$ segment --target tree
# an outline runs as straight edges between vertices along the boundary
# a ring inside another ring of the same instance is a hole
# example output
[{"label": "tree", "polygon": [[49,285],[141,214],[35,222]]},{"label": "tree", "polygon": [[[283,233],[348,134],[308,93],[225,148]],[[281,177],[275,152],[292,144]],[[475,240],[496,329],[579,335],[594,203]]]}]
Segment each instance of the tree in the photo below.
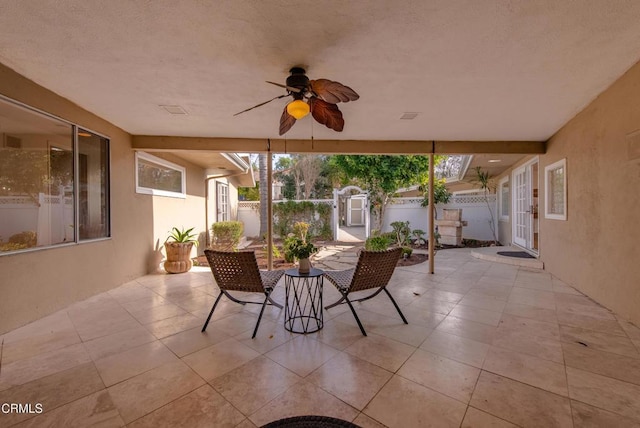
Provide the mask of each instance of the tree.
[{"label": "tree", "polygon": [[[392,196],[399,188],[417,184],[423,184],[427,182],[428,178],[429,159],[427,156],[411,155],[384,156],[364,155],[336,155],[331,158],[331,162],[344,173],[346,178],[363,185],[370,193],[370,198],[372,205],[372,212],[376,221],[376,228],[381,229],[386,208]],[[437,161],[441,160],[437,156]]]},{"label": "tree", "polygon": [[57,195],[60,186],[70,186],[73,182],[73,155],[71,151],[48,151],[44,149],[25,149],[3,148],[0,152],[0,195],[27,195],[38,205],[38,193],[52,194]]},{"label": "tree", "polygon": [[330,176],[332,169],[328,167],[327,156],[305,154],[303,155],[293,155],[280,157],[276,164],[277,177],[282,182],[283,186],[282,192],[285,199],[320,199],[331,193],[331,184],[334,180]]},{"label": "tree", "polygon": [[259,165],[259,183],[260,205],[260,229],[259,236],[262,237],[266,235],[267,231],[267,224],[268,220],[267,216],[268,192],[268,186],[271,184],[267,182],[267,162],[268,158],[266,153],[260,153],[258,157]]},{"label": "tree", "polygon": [[[434,179],[434,204],[444,204],[448,203],[452,195],[447,189],[445,185],[445,179]],[[419,188],[420,191],[424,192],[423,200],[420,206],[428,207],[429,203],[428,190],[428,185],[421,185]],[[437,210],[433,212],[437,215]]]},{"label": "tree", "polygon": [[283,185],[282,190],[282,196],[284,199],[291,200],[296,199],[297,188],[295,180],[291,172],[292,171],[293,159],[289,156],[280,156],[277,161],[274,168],[274,174]]},{"label": "tree", "polygon": [[300,155],[292,155],[291,159],[292,161],[291,168],[291,172],[293,176],[295,184],[295,199],[299,201],[302,197],[301,188],[302,175],[300,170],[297,165]]},{"label": "tree", "polygon": [[304,199],[310,199],[313,190],[321,172],[322,166],[322,158],[317,155],[300,155],[296,164],[296,168],[300,171],[300,175],[304,183]]},{"label": "tree", "polygon": [[493,211],[490,204],[488,199],[488,195],[490,191],[495,189],[495,183],[489,175],[489,171],[483,171],[480,166],[475,168],[476,174],[476,181],[479,185],[480,189],[483,190],[485,202],[489,211],[490,217],[490,228],[492,232],[494,240],[494,244],[498,243],[495,227],[495,223]]},{"label": "tree", "polygon": [[250,201],[260,201],[259,183],[255,183],[257,184],[253,187],[242,187],[238,188],[238,192],[239,200]]}]

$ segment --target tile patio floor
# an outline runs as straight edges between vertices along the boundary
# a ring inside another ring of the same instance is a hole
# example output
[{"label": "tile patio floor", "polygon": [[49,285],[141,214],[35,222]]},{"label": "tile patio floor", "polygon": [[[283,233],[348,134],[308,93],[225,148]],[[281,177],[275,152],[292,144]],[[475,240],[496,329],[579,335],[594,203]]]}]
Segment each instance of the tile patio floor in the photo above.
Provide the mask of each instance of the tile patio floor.
[{"label": "tile patio floor", "polygon": [[[205,335],[199,330],[217,292],[210,273],[201,267],[183,275],[149,275],[86,300],[3,336],[0,372],[0,403],[42,403],[44,414],[0,414],[0,426],[164,426],[253,427],[291,415],[320,414],[346,419],[364,427],[433,427],[586,426],[621,427],[640,426],[640,331],[545,272],[473,259],[467,249],[440,251],[437,255],[437,275],[426,275],[427,264],[396,269],[390,288],[411,324],[403,325],[385,295],[356,306],[369,336],[362,337],[350,313],[343,307],[326,311],[323,331],[305,336],[287,333],[283,327],[283,311],[268,308],[256,339],[250,339],[259,306],[243,307],[223,299]],[[338,296],[328,282],[325,286],[325,305]],[[275,298],[284,301],[284,290],[279,285]]]}]

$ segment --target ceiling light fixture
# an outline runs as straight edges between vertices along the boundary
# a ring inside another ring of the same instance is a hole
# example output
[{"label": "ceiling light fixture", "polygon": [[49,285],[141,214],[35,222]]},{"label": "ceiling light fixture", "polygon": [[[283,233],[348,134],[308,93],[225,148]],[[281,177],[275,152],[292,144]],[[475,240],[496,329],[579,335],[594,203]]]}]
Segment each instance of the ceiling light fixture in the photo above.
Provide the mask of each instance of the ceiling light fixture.
[{"label": "ceiling light fixture", "polygon": [[287,108],[287,113],[294,117],[294,118],[298,120],[304,117],[309,114],[310,110],[310,106],[305,102],[301,100],[297,99],[297,100],[292,101],[287,105],[286,110]]},{"label": "ceiling light fixture", "polygon": [[503,161],[500,159],[489,159],[488,162],[491,163],[497,163]]}]

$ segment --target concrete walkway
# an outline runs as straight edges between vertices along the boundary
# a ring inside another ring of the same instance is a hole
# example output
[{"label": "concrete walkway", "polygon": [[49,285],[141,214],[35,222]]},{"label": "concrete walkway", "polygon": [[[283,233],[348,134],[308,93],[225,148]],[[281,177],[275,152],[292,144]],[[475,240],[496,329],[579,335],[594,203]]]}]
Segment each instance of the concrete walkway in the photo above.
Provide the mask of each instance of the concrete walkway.
[{"label": "concrete walkway", "polygon": [[358,259],[358,250],[364,247],[361,245],[335,244],[322,247],[312,258],[312,262],[314,267],[325,270],[343,270],[355,267]]},{"label": "concrete walkway", "polygon": [[341,226],[339,232],[338,241],[348,243],[364,242],[366,239],[366,234],[364,226],[353,226],[351,227]]}]

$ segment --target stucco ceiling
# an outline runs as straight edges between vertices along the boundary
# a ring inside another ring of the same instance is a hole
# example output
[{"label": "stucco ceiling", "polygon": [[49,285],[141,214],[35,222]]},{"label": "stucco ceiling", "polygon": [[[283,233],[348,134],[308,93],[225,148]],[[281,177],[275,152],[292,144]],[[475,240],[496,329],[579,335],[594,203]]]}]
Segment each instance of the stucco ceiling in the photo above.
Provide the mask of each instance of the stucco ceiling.
[{"label": "stucco ceiling", "polygon": [[[286,135],[291,138],[401,140],[545,140],[640,59],[640,2],[631,0],[427,1],[195,1],[65,0],[5,0],[0,3],[0,62],[133,134],[185,136],[272,138],[278,136],[278,121],[286,101],[282,99],[236,117],[232,114],[285,92],[278,87],[266,84],[265,80],[284,82],[290,66],[305,65],[310,78],[328,78],[349,85],[362,96],[358,101],[340,105],[346,124],[343,133],[331,131],[305,117]],[[170,115],[162,105],[180,105],[188,115]],[[414,120],[400,120],[404,112],[419,112]]]}]

